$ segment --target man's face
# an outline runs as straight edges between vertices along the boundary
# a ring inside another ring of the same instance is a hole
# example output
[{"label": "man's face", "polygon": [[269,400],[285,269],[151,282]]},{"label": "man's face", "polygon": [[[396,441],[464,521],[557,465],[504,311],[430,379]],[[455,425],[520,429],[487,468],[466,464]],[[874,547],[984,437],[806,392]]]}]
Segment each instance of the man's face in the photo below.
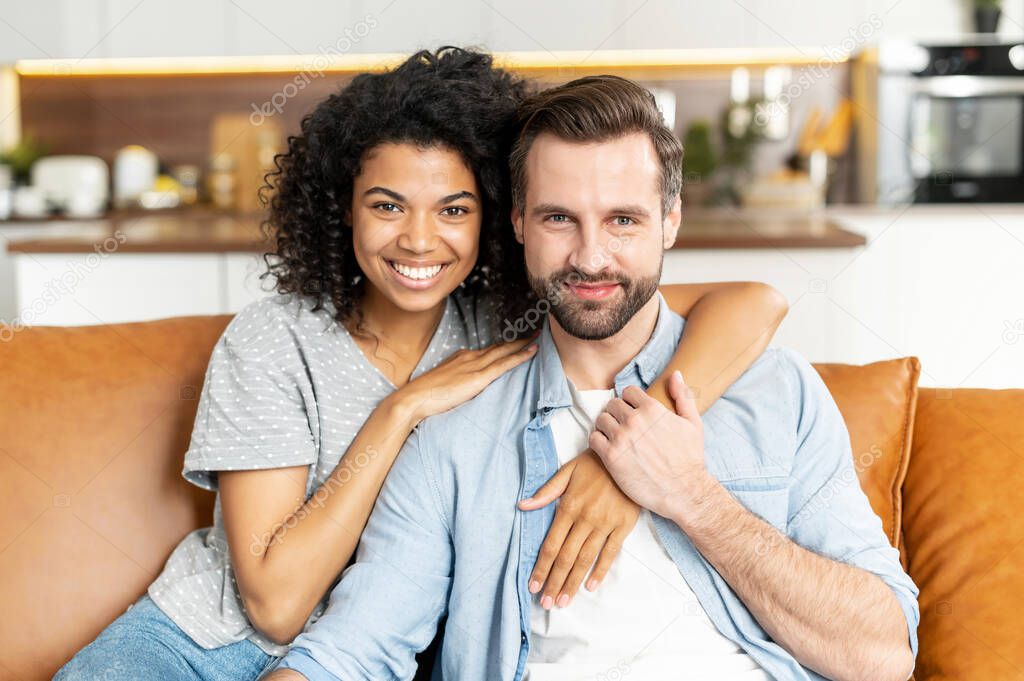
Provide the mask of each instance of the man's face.
[{"label": "man's face", "polygon": [[549,301],[552,315],[567,333],[585,340],[600,340],[615,335],[654,294],[660,279],[663,251],[675,242],[681,216],[678,196],[669,211],[663,216],[659,159],[647,134],[635,133],[600,143],[572,143],[545,132],[535,138],[526,160],[526,190],[523,206],[512,210],[517,239],[524,244],[527,272],[532,287],[538,296]]}]

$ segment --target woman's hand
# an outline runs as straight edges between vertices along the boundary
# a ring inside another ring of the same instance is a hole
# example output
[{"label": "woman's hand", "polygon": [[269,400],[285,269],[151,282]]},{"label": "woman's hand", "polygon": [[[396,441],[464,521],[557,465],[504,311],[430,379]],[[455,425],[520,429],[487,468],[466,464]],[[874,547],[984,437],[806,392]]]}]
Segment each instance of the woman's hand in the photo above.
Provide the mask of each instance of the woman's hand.
[{"label": "woman's hand", "polygon": [[597,588],[620,551],[624,541],[635,525],[641,509],[620,490],[595,453],[589,449],[567,463],[530,498],[519,502],[520,510],[536,510],[561,497],[551,526],[543,543],[529,583],[530,593],[544,592],[540,602],[543,608],[549,609],[555,604],[563,608],[571,601],[590,568],[594,566],[586,588],[592,592]]},{"label": "woman's hand", "polygon": [[464,349],[456,352],[435,368],[408,383],[391,396],[393,402],[403,405],[410,420],[410,427],[414,427],[425,418],[451,409],[474,397],[499,376],[531,358],[537,350],[534,337],[498,344],[479,350]]}]

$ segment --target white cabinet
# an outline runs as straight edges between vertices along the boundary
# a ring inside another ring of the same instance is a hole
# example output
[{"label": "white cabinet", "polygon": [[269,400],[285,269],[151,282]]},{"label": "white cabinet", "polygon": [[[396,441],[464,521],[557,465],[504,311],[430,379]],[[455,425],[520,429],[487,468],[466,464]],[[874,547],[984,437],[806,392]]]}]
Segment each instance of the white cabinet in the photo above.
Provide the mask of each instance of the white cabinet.
[{"label": "white cabinet", "polygon": [[261,280],[258,276],[266,271],[266,267],[261,256],[255,253],[228,253],[223,256],[224,270],[225,311],[232,312],[237,312],[251,302],[274,293],[272,289],[274,279],[268,277]]},{"label": "white cabinet", "polygon": [[1024,212],[984,207],[922,207],[904,211],[853,211],[836,215],[845,228],[866,235],[869,244],[855,249],[769,249],[718,251],[672,251],[666,255],[663,282],[757,280],[776,286],[790,302],[790,311],[775,339],[775,344],[793,348],[813,362],[840,362],[858,364],[911,355],[921,358],[923,386],[1008,388],[1024,386],[1024,266]]},{"label": "white cabinet", "polygon": [[40,0],[31,3],[12,0],[2,0],[0,6],[0,63],[7,63],[26,58],[50,58],[63,56],[64,38],[59,26],[54,23],[54,16],[62,16],[68,3],[58,0]]},{"label": "white cabinet", "polygon": [[[993,387],[1024,387],[1024,244],[1024,210],[990,206],[934,207],[870,216],[852,215],[842,218],[850,228],[869,236],[869,243],[862,255],[838,278],[831,298],[851,312],[850,326],[857,324],[896,354],[915,354],[922,361],[922,385]],[[836,352],[864,362],[865,348],[844,337]]]},{"label": "white cabinet", "polygon": [[267,280],[261,282],[258,276],[265,269],[261,258],[256,253],[163,254],[114,253],[105,257],[95,254],[14,254],[6,261],[12,264],[12,290],[16,292],[16,308],[1,316],[25,325],[84,325],[146,320],[175,316],[235,313],[251,302],[273,293]]},{"label": "white cabinet", "polygon": [[678,250],[667,253],[663,270],[663,283],[745,280],[763,281],[779,289],[790,303],[790,311],[775,338],[775,344],[793,348],[812,361],[834,361],[835,330],[834,315],[827,301],[828,278],[853,254],[853,249],[745,249],[712,251]]},{"label": "white cabinet", "polygon": [[14,256],[17,284],[18,322],[25,325],[89,325],[153,319],[183,315],[219,314],[226,311],[224,285],[224,256],[216,254],[199,254],[191,255],[115,253],[103,257],[93,254],[27,254]]},{"label": "white cabinet", "polygon": [[[764,47],[817,50],[827,46],[843,51],[890,36],[935,39],[961,35],[970,24],[969,8],[960,0],[830,0],[748,0],[720,3],[685,0],[420,0],[416,2],[391,0],[305,0],[300,3],[283,3],[272,0],[180,0],[172,4],[133,0],[0,0],[0,63],[23,58],[52,58],[293,54],[317,54],[324,50],[342,53],[405,52],[448,44],[481,46],[494,50],[533,50],[538,51],[616,49]],[[1014,40],[1024,19],[1024,4],[1004,3],[1001,34]]]},{"label": "white cabinet", "polygon": [[[122,57],[160,57],[221,55],[227,52],[227,10],[231,2],[202,0],[177,0],[173,3],[143,2],[136,0],[108,0],[97,4],[104,20],[100,28],[104,33],[91,56]],[[81,57],[72,53],[69,57]]]}]

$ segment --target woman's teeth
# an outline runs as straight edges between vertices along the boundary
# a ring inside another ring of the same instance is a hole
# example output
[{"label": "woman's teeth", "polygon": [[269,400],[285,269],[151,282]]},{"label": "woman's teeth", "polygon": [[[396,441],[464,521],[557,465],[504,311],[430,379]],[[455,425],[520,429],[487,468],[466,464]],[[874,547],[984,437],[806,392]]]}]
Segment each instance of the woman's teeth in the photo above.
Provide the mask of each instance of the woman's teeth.
[{"label": "woman's teeth", "polygon": [[428,267],[411,267],[392,261],[388,261],[389,265],[395,270],[404,276],[416,280],[421,280],[433,278],[443,269],[444,265],[436,265]]}]

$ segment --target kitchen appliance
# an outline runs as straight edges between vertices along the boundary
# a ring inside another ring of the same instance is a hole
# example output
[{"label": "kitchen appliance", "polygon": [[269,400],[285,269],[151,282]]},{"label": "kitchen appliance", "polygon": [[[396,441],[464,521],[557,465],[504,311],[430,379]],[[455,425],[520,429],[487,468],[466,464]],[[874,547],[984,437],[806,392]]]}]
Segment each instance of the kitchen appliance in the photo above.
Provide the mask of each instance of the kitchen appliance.
[{"label": "kitchen appliance", "polygon": [[42,158],[34,163],[31,170],[31,184],[43,193],[44,199],[50,208],[69,212],[75,216],[92,216],[101,214],[105,210],[109,195],[109,173],[107,165],[100,157],[90,156],[54,155]]},{"label": "kitchen appliance", "polygon": [[969,43],[924,45],[890,40],[860,54],[854,62],[852,74],[853,93],[859,113],[857,135],[858,193],[862,201],[879,204],[981,202],[1024,202],[1024,43],[975,38]]},{"label": "kitchen appliance", "polygon": [[45,195],[39,188],[32,186],[22,186],[14,189],[13,196],[13,212],[16,217],[25,218],[42,218],[47,216],[48,210]]},{"label": "kitchen appliance", "polygon": [[149,150],[139,145],[130,145],[118,150],[114,163],[114,200],[115,206],[120,208],[137,206],[140,198],[143,193],[152,189],[158,176],[158,160],[155,154]]}]

